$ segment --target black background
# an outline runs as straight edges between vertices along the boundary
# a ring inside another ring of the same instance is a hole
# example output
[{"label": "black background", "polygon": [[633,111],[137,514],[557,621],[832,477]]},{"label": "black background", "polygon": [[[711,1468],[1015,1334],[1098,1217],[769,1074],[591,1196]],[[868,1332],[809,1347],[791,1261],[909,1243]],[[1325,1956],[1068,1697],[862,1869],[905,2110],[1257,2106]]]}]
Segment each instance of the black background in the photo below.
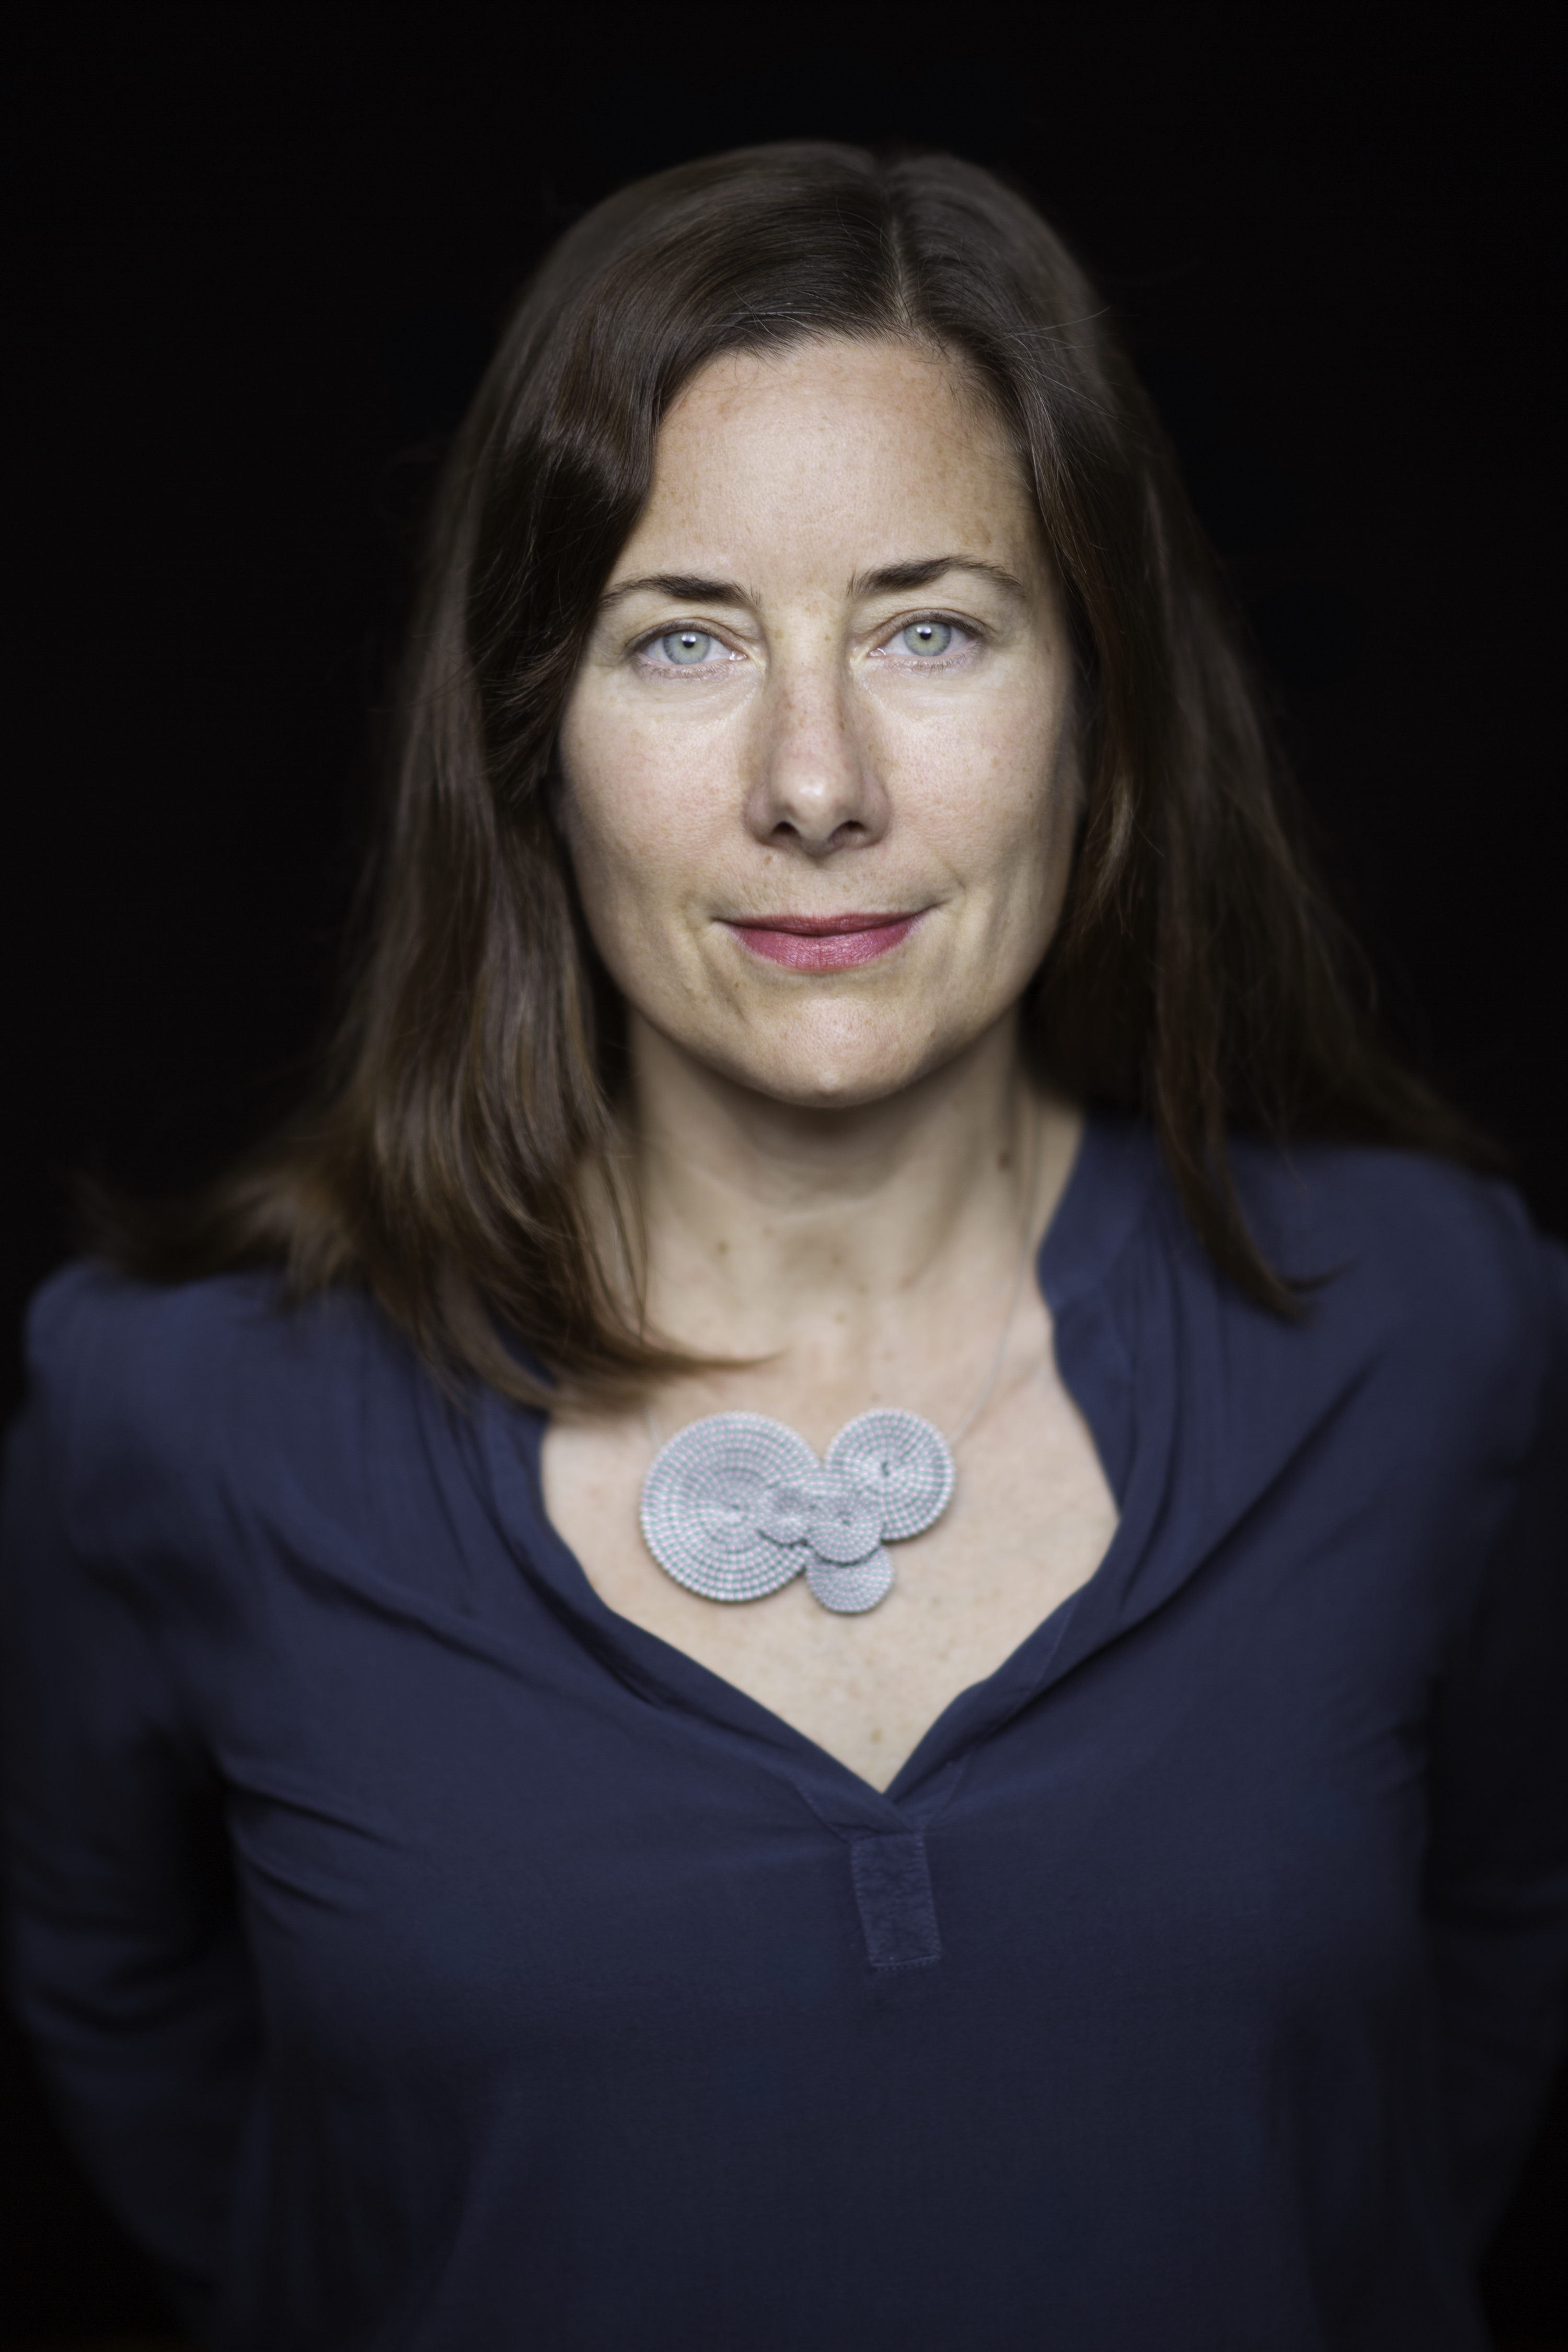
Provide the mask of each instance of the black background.
[{"label": "black background", "polygon": [[[286,1098],[331,998],[338,937],[363,841],[376,731],[432,473],[516,283],[563,226],[624,179],[716,147],[796,135],[949,148],[1010,173],[1078,247],[1119,315],[1172,431],[1270,685],[1341,897],[1373,952],[1389,1022],[1409,1053],[1504,1142],[1539,1220],[1568,1232],[1560,948],[1559,543],[1550,464],[1560,440],[1548,216],[1555,11],[1499,6],[1429,11],[1035,9],[1022,42],[977,8],[884,9],[871,18],[676,10],[621,15],[56,5],[6,12],[8,218],[21,251],[6,300],[14,599],[5,717],[5,1402],[21,1388],[14,1334],[26,1294],[70,1248],[69,1174],[89,1168],[154,1191],[199,1175]],[[158,2324],[145,2285],[53,2137],[24,2058],[10,2048],[4,2082],[0,2343]],[[1488,2272],[1494,2318],[1508,2341],[1568,2344],[1568,2130],[1562,2104]]]}]

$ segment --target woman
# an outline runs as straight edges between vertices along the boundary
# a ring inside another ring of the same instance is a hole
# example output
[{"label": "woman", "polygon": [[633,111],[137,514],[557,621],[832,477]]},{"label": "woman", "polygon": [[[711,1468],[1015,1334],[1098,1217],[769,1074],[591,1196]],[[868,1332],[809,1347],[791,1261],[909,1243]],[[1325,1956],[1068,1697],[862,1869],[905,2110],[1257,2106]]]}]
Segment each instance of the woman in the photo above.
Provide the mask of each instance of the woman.
[{"label": "woman", "polygon": [[215,2346],[629,2347],[1479,2347],[1469,2264],[1520,2159],[1560,2032],[1568,1892],[1563,1772],[1563,1273],[1447,1111],[1386,1055],[1356,1008],[1169,457],[1089,286],[1028,207],[970,167],[790,146],[709,160],[629,189],[567,235],[518,308],[458,444],[440,501],[362,982],[318,1101],[290,1130],[194,1208],[108,1223],[104,1252],[41,1295],[8,1497],[11,1857],[19,1997],[86,2158]]}]

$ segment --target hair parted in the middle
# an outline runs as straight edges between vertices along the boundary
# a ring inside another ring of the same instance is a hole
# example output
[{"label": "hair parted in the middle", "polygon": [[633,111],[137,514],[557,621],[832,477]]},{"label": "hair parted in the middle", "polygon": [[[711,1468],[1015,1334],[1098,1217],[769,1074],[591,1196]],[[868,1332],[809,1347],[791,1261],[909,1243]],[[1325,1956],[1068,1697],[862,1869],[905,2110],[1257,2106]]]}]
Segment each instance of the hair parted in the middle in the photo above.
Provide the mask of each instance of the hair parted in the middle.
[{"label": "hair parted in the middle", "polygon": [[1290,1312],[1294,1294],[1249,1234],[1228,1173],[1227,1130],[1334,1135],[1474,1155],[1468,1129],[1384,1049],[1354,994],[1353,953],[1316,886],[1213,568],[1155,418],[1092,286],[1033,208],[984,171],[943,156],[881,163],[852,148],[799,143],[744,151],[673,169],[602,203],[559,241],[514,311],[454,449],[437,500],[424,593],[412,630],[368,935],[356,986],[313,1104],[279,1137],[180,1213],[109,1217],[108,1245],[143,1272],[172,1276],[275,1260],[297,1295],[344,1281],[367,1285],[432,1359],[537,1402],[560,1382],[584,1396],[626,1390],[684,1361],[645,1332],[604,1207],[621,1202],[613,1066],[616,1004],[582,924],[554,804],[552,746],[598,598],[649,496],[659,424],[683,385],[721,353],[777,350],[805,337],[907,337],[954,357],[994,406],[1019,452],[1065,591],[1082,679],[1086,814],[1058,933],[1024,1004],[1025,1047],[1037,1071],[1072,1090],[1141,1108],[1152,1122],[1190,1222],[1221,1268],[1258,1300]]}]

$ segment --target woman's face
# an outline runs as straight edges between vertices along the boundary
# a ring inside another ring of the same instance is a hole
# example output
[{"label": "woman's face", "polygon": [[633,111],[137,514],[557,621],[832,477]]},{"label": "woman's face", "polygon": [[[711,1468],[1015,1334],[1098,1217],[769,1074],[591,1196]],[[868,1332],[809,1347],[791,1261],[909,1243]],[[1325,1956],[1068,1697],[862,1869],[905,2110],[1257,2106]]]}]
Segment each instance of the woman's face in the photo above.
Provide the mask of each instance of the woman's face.
[{"label": "woman's face", "polygon": [[614,570],[569,700],[560,740],[570,850],[591,934],[633,1013],[703,1065],[773,1098],[802,1106],[848,1107],[889,1097],[987,1034],[1017,999],[1042,958],[1062,903],[1076,811],[1072,659],[1059,597],[1032,499],[1008,442],[956,365],[905,342],[831,341],[716,361],[690,383],[663,425],[650,502]]}]

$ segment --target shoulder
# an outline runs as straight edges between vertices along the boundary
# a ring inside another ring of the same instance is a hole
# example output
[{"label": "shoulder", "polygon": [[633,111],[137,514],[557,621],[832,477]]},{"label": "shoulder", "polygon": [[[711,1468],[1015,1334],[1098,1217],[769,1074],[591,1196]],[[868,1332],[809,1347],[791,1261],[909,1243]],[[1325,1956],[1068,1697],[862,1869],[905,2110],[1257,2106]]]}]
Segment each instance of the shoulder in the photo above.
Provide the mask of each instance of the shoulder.
[{"label": "shoulder", "polygon": [[[1519,1193],[1505,1181],[1415,1151],[1308,1142],[1276,1148],[1248,1139],[1237,1144],[1234,1155],[1237,1183],[1247,1213],[1265,1247],[1280,1252],[1287,1271],[1310,1278],[1339,1271],[1410,1305],[1439,1300],[1508,1318],[1526,1310],[1561,1270],[1564,1254],[1538,1233]],[[1297,1263],[1303,1253],[1331,1253],[1332,1264]]]},{"label": "shoulder", "polygon": [[88,1395],[97,1403],[146,1402],[154,1394],[170,1398],[191,1377],[201,1378],[229,1354],[240,1333],[262,1321],[276,1294],[275,1278],[258,1273],[173,1286],[154,1286],[133,1279],[92,1260],[66,1265],[34,1295],[26,1318],[26,1361],[31,1384],[50,1397]]},{"label": "shoulder", "polygon": [[26,1322],[28,1402],[19,1437],[61,1495],[79,1549],[121,1558],[152,1548],[183,1549],[193,1534],[224,1517],[237,1490],[263,1486],[285,1466],[295,1476],[316,1456],[341,1465],[369,1395],[409,1380],[408,1351],[366,1297],[342,1291],[289,1307],[274,1273],[240,1273],[166,1287],[132,1280],[98,1264],[68,1266],[36,1295]]},{"label": "shoulder", "polygon": [[269,1271],[240,1272],[184,1284],[151,1285],[90,1261],[65,1267],[35,1295],[26,1321],[26,1362],[30,1392],[64,1422],[108,1439],[119,1434],[152,1443],[162,1430],[177,1427],[186,1438],[209,1420],[216,1407],[242,1399],[253,1407],[268,1390],[329,1387],[344,1373],[360,1369],[368,1349],[387,1345],[384,1326],[367,1300],[343,1291],[292,1307],[284,1301],[280,1278]]},{"label": "shoulder", "polygon": [[1488,1393],[1529,1418],[1542,1389],[1568,1355],[1568,1253],[1537,1231],[1519,1193],[1506,1181],[1416,1152],[1324,1144],[1296,1144],[1285,1150],[1247,1140],[1234,1154],[1237,1185],[1249,1223],[1268,1255],[1289,1276],[1305,1282],[1310,1323],[1358,1338],[1421,1390],[1461,1389],[1472,1398]]}]

